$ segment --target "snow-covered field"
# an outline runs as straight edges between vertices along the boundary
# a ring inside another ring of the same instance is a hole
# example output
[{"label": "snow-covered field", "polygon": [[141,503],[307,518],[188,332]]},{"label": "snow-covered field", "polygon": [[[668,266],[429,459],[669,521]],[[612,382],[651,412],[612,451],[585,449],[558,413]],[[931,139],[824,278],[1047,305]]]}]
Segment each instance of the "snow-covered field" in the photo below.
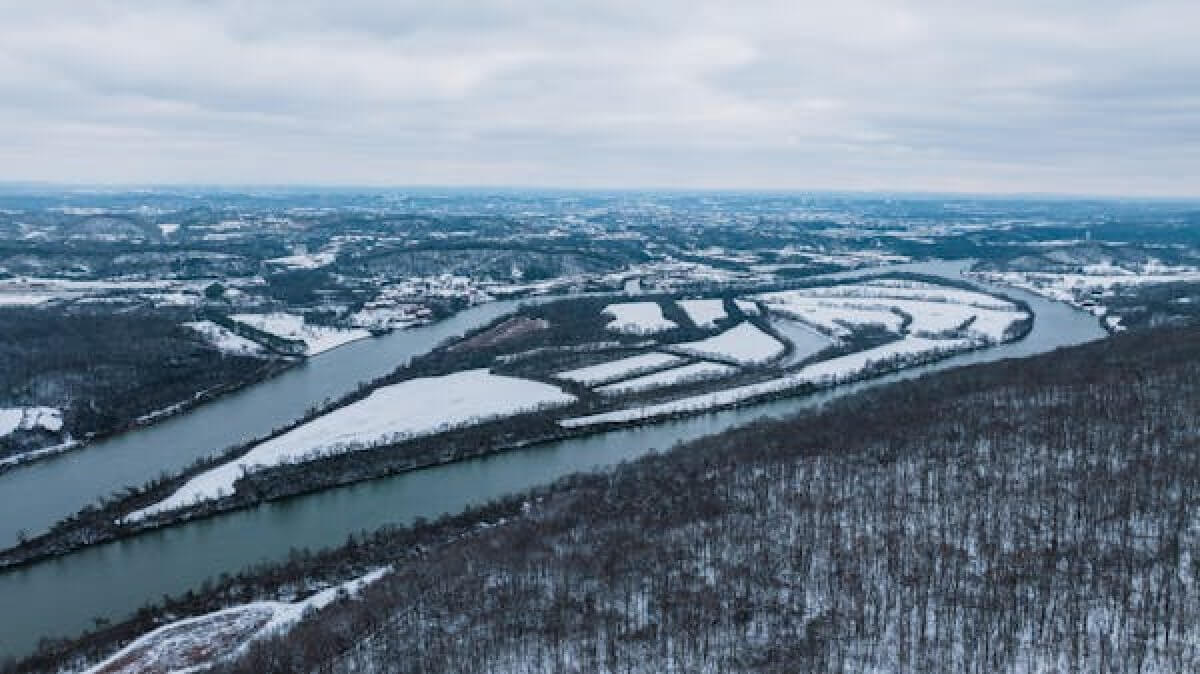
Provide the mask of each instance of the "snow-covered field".
[{"label": "snow-covered field", "polygon": [[558,379],[573,381],[590,387],[677,365],[684,361],[679,356],[660,353],[646,353],[573,370],[561,372],[554,375]]},{"label": "snow-covered field", "polygon": [[263,347],[257,343],[234,333],[228,329],[211,321],[184,322],[184,325],[200,334],[211,344],[221,352],[235,355],[250,356],[261,355],[265,351]]},{"label": "snow-covered field", "polygon": [[320,591],[306,599],[297,602],[261,601],[236,606],[166,624],[140,637],[113,655],[87,670],[84,674],[135,674],[143,672],[192,672],[237,655],[256,639],[285,632],[298,622],[308,610],[320,610],[341,596],[354,597],[365,587],[392,571],[392,567],[384,567],[337,586]]},{"label": "snow-covered field", "polygon": [[836,343],[833,339],[822,333],[804,322],[780,316],[770,318],[771,326],[777,333],[793,344],[793,350],[779,365],[786,367],[804,361]]},{"label": "snow-covered field", "polygon": [[677,324],[665,318],[659,304],[655,302],[630,302],[607,305],[602,312],[614,317],[606,326],[610,330],[631,334],[653,334],[677,328]]},{"label": "snow-covered field", "polygon": [[990,272],[972,272],[971,276],[989,282],[998,283],[1026,290],[1054,300],[1075,304],[1093,298],[1094,294],[1107,292],[1116,287],[1190,281],[1200,281],[1200,270],[1192,267],[1174,267],[1158,264],[1145,265],[1140,271],[1107,265],[1085,265],[1079,273],[1036,272],[1032,271]]},{"label": "snow-covered field", "polygon": [[841,338],[851,334],[855,326],[879,325],[891,332],[899,333],[903,328],[902,312],[913,319],[907,330],[909,334],[925,336],[945,335],[963,330],[966,335],[993,341],[1001,341],[1010,325],[1028,316],[1010,302],[982,293],[915,281],[882,279],[857,283],[809,288],[764,294],[759,297],[776,313],[807,322],[826,333]]},{"label": "snow-covered field", "polygon": [[681,300],[677,303],[685,312],[694,325],[700,328],[711,328],[716,326],[717,322],[726,318],[727,314],[724,307],[724,301],[720,299],[694,299],[690,300]]},{"label": "snow-covered field", "polygon": [[605,395],[615,395],[652,390],[657,388],[728,376],[736,372],[737,368],[724,364],[708,362],[699,362],[595,388],[596,392]]},{"label": "snow-covered field", "polygon": [[973,347],[974,343],[969,340],[934,340],[917,337],[907,337],[901,340],[863,351],[810,365],[793,374],[757,383],[694,396],[659,404],[629,408],[589,416],[560,420],[560,425],[571,428],[607,423],[635,421],[684,412],[695,412],[737,403],[764,395],[786,391],[807,384],[828,386],[860,377],[871,367],[879,363],[900,361],[956,352]]},{"label": "snow-covered field", "polygon": [[534,381],[490,374],[485,368],[436,377],[419,378],[379,388],[363,399],[328,413],[255,447],[243,456],[193,477],[168,498],[130,514],[126,521],[135,521],[148,516],[233,492],[235,482],[244,472],[288,462],[301,462],[323,456],[355,451],[543,408],[562,406],[574,402],[575,398],[553,386]]},{"label": "snow-covered field", "polygon": [[297,270],[306,269],[315,269],[326,266],[332,263],[336,257],[336,254],[332,252],[320,252],[322,253],[302,254],[264,260],[265,263],[289,269]]},{"label": "snow-covered field", "polygon": [[747,316],[756,316],[760,315],[760,310],[758,305],[756,302],[748,300],[739,299],[734,301],[738,309]]},{"label": "snow-covered field", "polygon": [[1011,310],[1015,308],[1011,302],[983,293],[924,282],[900,279],[874,279],[857,283],[808,288],[796,292],[809,296],[825,297],[872,298],[886,298],[919,300],[959,304],[988,309]]},{"label": "snow-covered field", "polygon": [[731,361],[744,365],[759,364],[767,362],[781,355],[785,349],[784,345],[772,336],[762,331],[749,322],[744,322],[717,335],[702,340],[671,345],[669,348],[678,352],[699,357],[709,357]]},{"label": "snow-covered field", "polygon": [[18,291],[0,291],[0,307],[7,306],[31,306],[41,304],[55,299],[61,296],[51,293],[20,292]]},{"label": "snow-covered field", "polygon": [[63,422],[61,410],[52,407],[37,406],[33,407],[0,408],[0,438],[19,430],[32,430],[41,429],[56,433],[62,430]]},{"label": "snow-covered field", "polygon": [[844,302],[834,298],[809,297],[795,294],[796,291],[784,291],[759,296],[771,312],[808,323],[825,333],[838,338],[850,336],[858,328],[866,326],[878,326],[890,332],[898,332],[902,329],[904,318],[893,311],[871,308],[858,308],[849,306]]},{"label": "snow-covered field", "polygon": [[307,324],[301,315],[281,312],[262,314],[236,314],[231,316],[232,319],[259,330],[287,339],[303,341],[307,346],[307,354],[314,355],[359,339],[370,337],[370,332],[365,329],[345,329]]}]

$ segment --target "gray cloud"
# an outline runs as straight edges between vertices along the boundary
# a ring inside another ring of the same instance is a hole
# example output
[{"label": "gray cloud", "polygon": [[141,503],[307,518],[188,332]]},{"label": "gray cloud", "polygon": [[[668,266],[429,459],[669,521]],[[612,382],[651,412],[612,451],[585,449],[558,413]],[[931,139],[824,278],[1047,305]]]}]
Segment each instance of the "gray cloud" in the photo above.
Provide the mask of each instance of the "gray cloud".
[{"label": "gray cloud", "polygon": [[825,188],[1195,194],[1200,156],[1200,44],[1193,35],[1200,11],[1194,0],[1041,0],[996,2],[848,0],[832,3],[763,0],[759,2],[393,2],[296,0],[288,3],[182,0],[81,3],[45,0],[0,8],[0,179],[100,182],[262,182]]}]

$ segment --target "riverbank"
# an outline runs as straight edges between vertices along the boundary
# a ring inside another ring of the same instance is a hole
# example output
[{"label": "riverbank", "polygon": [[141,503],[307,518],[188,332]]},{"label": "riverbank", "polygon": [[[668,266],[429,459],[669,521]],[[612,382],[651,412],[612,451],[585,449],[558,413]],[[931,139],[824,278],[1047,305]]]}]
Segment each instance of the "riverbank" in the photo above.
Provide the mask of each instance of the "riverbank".
[{"label": "riverbank", "polygon": [[[467,343],[500,327],[507,318],[503,317],[465,333],[460,340],[447,342],[408,368],[366,385],[320,411],[315,410],[290,425],[225,452],[222,456],[200,460],[177,476],[158,479],[83,510],[56,524],[50,531],[0,552],[0,568],[20,566],[106,542],[124,539],[150,531],[290,497],[523,448],[643,425],[752,406],[880,377],[907,368],[926,366],[967,352],[1001,346],[976,342],[963,342],[901,358],[885,358],[836,377],[811,380],[784,377],[745,387],[748,393],[729,400],[715,399],[700,407],[690,406],[665,412],[591,424],[573,424],[565,417],[548,413],[512,416],[489,423],[294,464],[290,463],[258,471],[244,473],[227,495],[147,517],[128,517],[164,499],[190,479],[223,464],[229,464],[262,443],[277,439],[317,418],[357,402],[384,385],[458,369],[464,364],[444,361],[446,354],[470,358],[453,345]],[[1029,317],[1016,325],[1006,344],[1022,340],[1034,329],[1034,312],[1023,299],[1004,297]],[[485,349],[481,363],[467,362],[471,366],[493,361],[494,354]],[[713,384],[718,394],[729,389]]]},{"label": "riverbank", "polygon": [[[940,444],[917,441],[919,426],[943,419],[946,427],[961,431],[957,421],[974,418],[969,409],[972,394],[982,382],[993,382],[1006,392],[1014,385],[1066,377],[1091,382],[1085,368],[1105,359],[1126,363],[1124,353],[1139,359],[1146,346],[1158,346],[1162,354],[1144,356],[1147,363],[1162,362],[1174,352],[1157,339],[1137,335],[1115,347],[1106,342],[1017,363],[985,364],[872,391],[868,395],[845,399],[818,416],[761,424],[756,431],[738,430],[738,437],[767,437],[771,442],[722,444],[720,438],[712,438],[618,468],[616,473],[592,473],[559,478],[554,484],[505,497],[429,524],[417,521],[412,527],[390,528],[355,538],[348,544],[312,555],[305,551],[294,553],[288,563],[260,567],[252,572],[223,578],[205,591],[142,610],[134,621],[102,628],[77,641],[61,643],[43,652],[42,659],[25,662],[26,671],[35,671],[65,657],[98,658],[160,624],[255,599],[272,599],[288,589],[310,582],[332,584],[354,576],[377,564],[399,562],[398,568],[437,559],[440,551],[451,545],[473,546],[473,541],[503,529],[562,515],[572,522],[601,522],[584,517],[582,507],[616,488],[635,496],[636,511],[645,513],[644,499],[654,499],[655,490],[638,486],[639,476],[651,477],[653,483],[669,486],[678,495],[682,476],[706,475],[717,481],[695,494],[717,494],[726,471],[716,468],[722,460],[741,467],[745,460],[730,456],[730,446],[743,456],[790,444],[821,450],[814,455],[845,456],[848,452],[846,430],[860,429],[874,439],[884,428],[890,433],[906,428],[907,446],[936,453],[946,451]],[[926,415],[907,409],[912,400],[938,400],[967,406],[967,412],[953,415]],[[896,445],[871,441],[860,445],[883,450],[879,458],[867,454],[864,465],[878,468],[905,457],[893,455]],[[884,417],[861,423],[863,413],[875,415],[884,410],[903,410],[909,426],[889,426]],[[1005,438],[1013,432],[984,423],[982,427]],[[944,480],[935,484],[973,484],[970,480]],[[988,410],[1022,410],[1026,407],[992,407]],[[798,429],[771,433],[791,424]]]},{"label": "riverbank", "polygon": [[289,357],[267,359],[263,366],[238,380],[197,392],[188,399],[144,415],[129,420],[114,430],[100,433],[90,433],[79,439],[48,447],[43,447],[0,459],[0,474],[27,466],[33,463],[54,458],[66,453],[86,450],[94,445],[153,425],[192,411],[201,406],[236,392],[261,383],[296,366],[302,359]]},{"label": "riverbank", "polygon": [[[24,609],[19,613],[0,614],[0,653],[29,653],[39,637],[76,634],[91,626],[95,617],[118,620],[166,594],[175,596],[225,573],[270,561],[286,561],[292,548],[320,548],[342,544],[348,535],[422,518],[434,519],[580,471],[613,465],[766,417],[793,414],[859,391],[965,365],[1033,355],[1105,337],[1090,316],[1037,296],[1016,292],[1013,297],[1028,301],[1038,318],[1032,332],[1020,342],[959,355],[933,364],[808,395],[552,442],[283,499],[81,550],[51,561],[0,572],[0,596]],[[160,462],[182,449],[201,454],[202,440],[216,430],[226,433],[242,432],[273,417],[291,422],[304,411],[297,392],[317,401],[331,383],[346,382],[367,369],[398,362],[415,348],[430,348],[450,336],[461,335],[466,318],[476,325],[495,319],[507,306],[483,305],[431,332],[411,331],[378,340],[364,340],[331,360],[319,358],[264,384],[151,429],[153,444],[111,449],[103,455],[91,452],[72,456],[105,458],[107,462],[89,466],[90,485],[127,452],[133,467],[145,474],[148,455]],[[12,501],[25,518],[62,498],[72,479],[73,460],[37,476],[38,465],[13,475],[44,477],[40,482],[0,484],[0,501]],[[956,277],[966,262],[925,263],[886,271],[922,271]],[[840,277],[863,276],[863,270]],[[37,484],[37,492],[23,491]]]}]

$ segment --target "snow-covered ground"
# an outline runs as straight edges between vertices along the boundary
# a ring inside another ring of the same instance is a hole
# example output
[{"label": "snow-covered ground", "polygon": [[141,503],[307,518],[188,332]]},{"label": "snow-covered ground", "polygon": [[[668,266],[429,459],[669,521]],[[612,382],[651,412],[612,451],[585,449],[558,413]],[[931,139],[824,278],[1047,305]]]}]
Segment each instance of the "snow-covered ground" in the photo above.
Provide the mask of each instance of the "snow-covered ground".
[{"label": "snow-covered ground", "polygon": [[723,364],[703,361],[595,388],[596,392],[605,395],[615,395],[646,391],[674,385],[728,376],[736,372],[737,368]]},{"label": "snow-covered ground", "polygon": [[41,304],[58,298],[61,296],[53,293],[19,292],[21,291],[6,291],[0,290],[0,307],[9,306],[31,306]]},{"label": "snow-covered ground", "polygon": [[394,307],[386,307],[363,309],[349,316],[349,324],[368,329],[373,328],[400,329],[427,322],[428,318],[428,312],[421,312],[421,305],[410,305],[406,304]]},{"label": "snow-covered ground", "polygon": [[771,326],[778,334],[793,344],[793,350],[779,365],[785,367],[799,363],[836,344],[834,340],[804,322],[780,316],[770,318]]},{"label": "snow-covered ground", "polygon": [[928,336],[944,335],[963,330],[964,334],[991,341],[1001,341],[1010,326],[1028,316],[1012,303],[983,293],[908,280],[881,279],[859,283],[817,287],[763,294],[759,296],[775,313],[805,321],[834,337],[845,337],[852,333],[855,326],[880,325],[889,331],[899,333],[903,328],[902,313],[913,319],[907,330],[908,334]]},{"label": "snow-covered ground", "polygon": [[971,276],[989,282],[1002,284],[1026,290],[1051,299],[1079,306],[1085,302],[1096,301],[1103,302],[1103,295],[1117,287],[1178,282],[1191,282],[1200,281],[1200,269],[1192,267],[1175,267],[1158,264],[1148,264],[1137,270],[1129,269],[1109,264],[1085,265],[1079,273],[1039,272],[1035,271],[971,272]]},{"label": "snow-covered ground", "polygon": [[244,472],[288,462],[301,462],[323,456],[355,451],[543,408],[562,406],[574,402],[575,398],[553,386],[534,381],[490,374],[485,368],[436,377],[419,378],[379,388],[363,399],[319,417],[279,436],[258,445],[242,456],[192,478],[166,499],[130,514],[126,520],[135,521],[148,516],[233,492],[235,482]]},{"label": "snow-covered ground", "polygon": [[759,296],[771,312],[808,323],[825,333],[838,338],[850,336],[858,328],[869,326],[878,326],[890,332],[899,332],[902,328],[904,321],[903,317],[893,311],[874,308],[854,308],[836,298],[809,297],[795,294],[796,291],[784,291]]},{"label": "snow-covered ground", "polygon": [[760,315],[760,310],[758,304],[754,301],[738,299],[734,301],[740,311],[747,316],[756,316]]},{"label": "snow-covered ground", "polygon": [[307,346],[307,354],[314,355],[359,339],[370,337],[370,332],[365,329],[345,329],[307,324],[303,316],[282,312],[263,314],[236,314],[231,316],[232,319],[259,330],[287,339],[303,341]]},{"label": "snow-covered ground", "polygon": [[296,270],[307,269],[314,269],[326,266],[332,263],[336,257],[336,253],[332,252],[321,252],[310,254],[301,254],[264,260],[264,263],[288,269]]},{"label": "snow-covered ground", "polygon": [[237,655],[257,639],[286,632],[302,618],[306,611],[324,608],[340,597],[353,597],[360,593],[362,589],[393,570],[390,566],[375,570],[361,577],[316,593],[308,598],[297,602],[261,601],[236,606],[166,624],[140,637],[105,660],[87,670],[84,674],[135,674],[143,672],[187,672],[198,671],[217,662]]},{"label": "snow-covered ground", "polygon": [[208,320],[184,323],[185,326],[199,333],[211,344],[221,352],[235,355],[250,356],[255,356],[263,354],[265,349],[257,343],[234,333],[228,329],[211,321]]},{"label": "snow-covered ground", "polygon": [[673,366],[683,362],[679,356],[660,353],[646,353],[573,370],[561,372],[554,375],[558,379],[572,381],[589,386],[598,385]]},{"label": "snow-covered ground", "polygon": [[653,334],[677,328],[677,324],[665,318],[659,304],[655,302],[630,302],[607,305],[602,312],[614,317],[606,326],[610,330],[631,334]]},{"label": "snow-covered ground", "polygon": [[672,345],[668,348],[678,352],[699,357],[709,357],[731,361],[744,365],[759,364],[768,362],[782,354],[786,348],[777,339],[748,322],[743,322],[738,325],[717,335],[702,340]]},{"label": "snow-covered ground", "polygon": [[37,406],[33,407],[0,408],[0,438],[19,430],[26,431],[40,429],[56,433],[62,430],[63,422],[61,410],[52,407]]},{"label": "snow-covered ground", "polygon": [[762,382],[684,398],[660,404],[629,408],[588,416],[560,420],[560,425],[571,428],[607,423],[635,421],[684,412],[695,412],[737,403],[764,395],[786,391],[807,384],[828,386],[860,377],[871,367],[879,363],[900,361],[965,350],[975,346],[971,340],[935,340],[917,337],[907,337],[901,340],[863,351],[810,365],[792,374]]},{"label": "snow-covered ground", "polygon": [[844,284],[803,289],[795,292],[803,295],[817,297],[878,298],[887,298],[917,300],[951,303],[996,310],[1011,310],[1015,308],[1011,302],[983,293],[924,282],[901,279],[874,279],[858,283]]},{"label": "snow-covered ground", "polygon": [[715,327],[718,321],[723,320],[728,317],[724,307],[724,301],[720,299],[690,299],[676,302],[685,312],[693,324],[700,328],[710,328]]}]

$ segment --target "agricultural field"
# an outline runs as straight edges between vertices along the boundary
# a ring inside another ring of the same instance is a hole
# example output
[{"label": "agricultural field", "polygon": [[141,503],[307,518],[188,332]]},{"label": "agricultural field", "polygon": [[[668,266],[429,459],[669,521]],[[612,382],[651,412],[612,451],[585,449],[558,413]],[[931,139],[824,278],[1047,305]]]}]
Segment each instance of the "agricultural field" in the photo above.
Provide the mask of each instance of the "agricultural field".
[{"label": "agricultural field", "polygon": [[364,329],[345,329],[308,323],[303,316],[281,312],[264,314],[233,314],[229,318],[254,329],[286,340],[304,342],[307,355],[315,355],[353,341],[370,337],[371,333]]},{"label": "agricultural field", "polygon": [[363,399],[332,411],[262,444],[235,460],[197,475],[164,500],[129,514],[127,520],[134,521],[159,513],[232,493],[236,482],[246,471],[254,471],[285,463],[310,461],[316,458],[396,443],[415,436],[427,435],[466,425],[478,424],[487,420],[568,405],[574,397],[548,385],[532,381],[494,375],[484,370],[470,370],[439,377],[419,378],[376,389]]},{"label": "agricultural field", "polygon": [[612,320],[608,323],[608,328],[615,332],[637,335],[650,335],[671,330],[677,327],[676,323],[664,317],[661,306],[655,302],[628,302],[608,305],[603,312],[612,316]]}]

